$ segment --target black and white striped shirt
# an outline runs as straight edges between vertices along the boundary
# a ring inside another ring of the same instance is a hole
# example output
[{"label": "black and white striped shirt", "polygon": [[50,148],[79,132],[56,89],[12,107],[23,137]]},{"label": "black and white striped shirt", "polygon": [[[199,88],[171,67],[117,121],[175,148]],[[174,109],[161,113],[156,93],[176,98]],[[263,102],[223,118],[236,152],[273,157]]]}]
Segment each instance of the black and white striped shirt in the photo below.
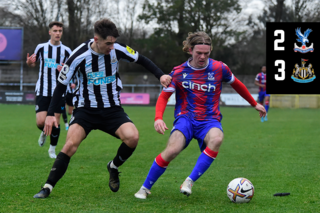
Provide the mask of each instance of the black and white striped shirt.
[{"label": "black and white striped shirt", "polygon": [[[78,81],[76,76],[73,76],[68,85],[67,84],[67,88],[66,92],[71,94],[75,94],[76,90],[78,86]],[[71,88],[71,84],[75,84],[75,88]]]},{"label": "black and white striped shirt", "polygon": [[57,84],[57,80],[59,73],[57,66],[62,63],[65,63],[71,53],[71,49],[60,42],[60,45],[51,45],[50,40],[45,43],[38,44],[35,50],[36,57],[36,61],[40,60],[39,78],[37,82],[35,91],[37,96],[42,96],[51,97]]},{"label": "black and white striped shirt", "polygon": [[91,45],[94,40],[92,39],[82,44],[74,50],[62,69],[59,75],[58,80],[61,84],[66,85],[69,83],[71,78],[76,74],[78,78],[78,88],[80,95],[74,99],[74,103],[75,107],[96,108],[106,108],[114,106],[120,106],[120,91],[122,88],[122,82],[119,75],[119,61],[123,60],[131,62],[136,62],[139,56],[137,52],[125,45],[117,43],[114,44],[114,48],[109,55],[99,54],[92,50]]}]

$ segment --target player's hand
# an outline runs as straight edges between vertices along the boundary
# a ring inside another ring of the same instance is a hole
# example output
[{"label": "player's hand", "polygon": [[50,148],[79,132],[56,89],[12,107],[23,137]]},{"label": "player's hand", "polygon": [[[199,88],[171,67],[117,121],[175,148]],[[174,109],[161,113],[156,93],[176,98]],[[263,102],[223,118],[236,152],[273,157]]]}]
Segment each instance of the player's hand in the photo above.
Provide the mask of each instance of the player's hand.
[{"label": "player's hand", "polygon": [[73,90],[76,86],[73,82],[70,86]]},{"label": "player's hand", "polygon": [[154,126],[155,130],[160,134],[164,134],[165,130],[168,130],[164,121],[160,119],[159,119],[155,121]]},{"label": "player's hand", "polygon": [[27,54],[27,59],[26,63],[30,66],[36,62],[36,54],[32,54],[30,57],[28,52]]},{"label": "player's hand", "polygon": [[263,105],[262,107],[262,105],[258,103],[255,107],[256,110],[260,112],[259,113],[260,117],[265,117],[266,115],[266,111],[264,107]]},{"label": "player's hand", "polygon": [[64,63],[60,63],[62,64],[57,66],[57,71],[58,69],[59,73],[64,65]]},{"label": "player's hand", "polygon": [[160,77],[160,81],[161,85],[165,87],[166,89],[168,85],[169,86],[171,82],[172,78],[170,75],[163,75]]},{"label": "player's hand", "polygon": [[43,130],[46,136],[51,135],[53,124],[57,129],[58,127],[58,126],[55,116],[47,116],[45,120],[45,125]]}]

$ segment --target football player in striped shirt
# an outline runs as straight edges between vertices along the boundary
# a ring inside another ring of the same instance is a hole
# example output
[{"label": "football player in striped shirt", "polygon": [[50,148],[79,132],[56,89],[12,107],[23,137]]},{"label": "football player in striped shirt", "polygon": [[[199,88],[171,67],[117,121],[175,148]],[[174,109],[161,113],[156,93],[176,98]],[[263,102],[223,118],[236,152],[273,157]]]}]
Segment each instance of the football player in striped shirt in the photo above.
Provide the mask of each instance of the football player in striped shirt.
[{"label": "football player in striped shirt", "polygon": [[73,102],[73,98],[77,95],[75,93],[77,80],[75,76],[72,80],[71,78],[71,80],[67,86],[66,103],[68,110],[68,115],[71,115],[74,108]]},{"label": "football player in striped shirt", "polygon": [[146,199],[152,187],[157,180],[165,171],[168,165],[181,151],[187,147],[193,138],[197,139],[201,153],[191,174],[185,179],[180,188],[180,192],[188,196],[192,193],[192,187],[197,180],[205,173],[217,156],[224,137],[221,121],[222,117],[219,107],[219,103],[222,86],[222,82],[228,83],[263,116],[266,113],[264,107],[255,101],[243,83],[240,82],[233,74],[227,65],[222,62],[209,58],[212,48],[211,38],[204,32],[189,33],[187,38],[183,43],[183,51],[189,53],[192,57],[182,64],[174,68],[170,75],[172,76],[172,81],[168,88],[165,88],[159,96],[156,106],[156,113],[154,127],[158,133],[163,134],[167,127],[163,120],[163,115],[169,98],[173,92],[176,92],[175,119],[166,149],[155,158],[145,181],[140,189],[134,196],[141,199]]},{"label": "football player in striped shirt", "polygon": [[[255,85],[259,86],[259,94],[258,98],[261,105],[264,103],[264,104],[266,111],[268,114],[269,104],[270,94],[266,94],[266,66],[261,66],[261,72],[257,74],[256,78],[255,79]],[[261,122],[267,121],[267,113],[266,116],[265,117],[261,117]]]},{"label": "football player in striped shirt", "polygon": [[[36,96],[36,105],[35,109],[36,113],[36,123],[38,128],[42,131],[38,140],[38,143],[41,148],[45,144],[46,140],[46,136],[43,132],[43,129],[49,106],[54,90],[57,84],[57,79],[59,74],[58,67],[61,64],[65,62],[71,53],[71,49],[68,47],[62,44],[61,39],[63,32],[63,23],[55,21],[49,24],[49,31],[50,39],[48,42],[39,44],[36,48],[34,53],[30,56],[27,53],[27,60],[26,62],[29,67],[35,67],[37,61],[40,61],[39,77],[36,86],[35,90]],[[60,133],[60,123],[61,107],[64,103],[63,104],[63,100],[58,107],[54,110],[54,114],[59,125],[53,127],[51,136],[50,137],[50,147],[48,151],[50,158],[56,158],[55,148],[58,142],[59,137]]]},{"label": "football player in striped shirt", "polygon": [[120,184],[118,168],[132,155],[138,143],[139,137],[139,132],[131,120],[121,107],[120,98],[120,92],[122,88],[122,83],[119,73],[119,61],[135,62],[141,65],[156,76],[163,86],[167,87],[171,81],[171,77],[163,73],[154,63],[144,56],[135,51],[126,45],[115,42],[119,34],[115,24],[108,19],[103,19],[94,23],[94,38],[85,42],[75,49],[70,57],[63,67],[58,78],[59,83],[54,92],[53,98],[50,105],[45,123],[44,131],[48,135],[52,134],[51,128],[58,125],[56,119],[53,115],[53,111],[59,103],[62,95],[73,76],[77,75],[78,81],[78,90],[80,95],[73,99],[75,108],[72,115],[65,145],[54,163],[45,185],[33,198],[44,198],[48,197],[53,188],[66,171],[71,157],[75,154],[80,144],[92,130],[98,129],[120,139],[122,142],[115,157],[106,165],[110,176],[109,181],[109,187],[114,193],[119,190]]}]

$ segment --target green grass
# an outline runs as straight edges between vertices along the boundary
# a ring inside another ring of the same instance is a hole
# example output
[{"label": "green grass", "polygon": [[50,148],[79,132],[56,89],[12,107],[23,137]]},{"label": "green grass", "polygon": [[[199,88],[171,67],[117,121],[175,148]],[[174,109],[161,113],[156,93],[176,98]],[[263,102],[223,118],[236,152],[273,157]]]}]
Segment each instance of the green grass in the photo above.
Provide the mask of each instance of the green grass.
[{"label": "green grass", "polygon": [[[38,146],[37,140],[40,133],[35,124],[34,106],[28,105],[0,105],[0,212],[318,212],[320,203],[320,193],[318,189],[320,177],[319,119],[320,115],[319,110],[305,109],[270,109],[269,122],[261,123],[257,112],[251,108],[220,108],[224,116],[222,123],[225,135],[224,141],[217,158],[210,168],[194,185],[192,195],[188,198],[179,193],[179,187],[192,170],[200,153],[195,139],[175,160],[171,162],[167,170],[154,186],[151,194],[146,201],[135,199],[134,194],[142,184],[154,159],[165,147],[169,134],[168,130],[164,136],[156,133],[153,128],[154,107],[124,107],[127,113],[136,125],[140,133],[139,145],[131,158],[120,168],[121,174],[121,189],[116,193],[111,192],[108,186],[108,174],[106,168],[107,163],[115,156],[120,141],[100,131],[92,131],[85,141],[81,144],[76,154],[72,158],[66,173],[58,183],[49,197],[41,200],[33,199],[33,195],[39,191],[42,184],[44,184],[54,161],[48,157],[48,141],[43,148]],[[232,204],[226,196],[226,188],[229,182],[236,177],[246,177],[255,185],[255,195],[252,201],[246,204]],[[173,115],[173,107],[168,107],[164,117],[167,127],[172,129]],[[64,145],[66,134],[63,123],[58,147],[58,151]],[[291,196],[283,197],[272,197],[276,192],[290,192]]]}]

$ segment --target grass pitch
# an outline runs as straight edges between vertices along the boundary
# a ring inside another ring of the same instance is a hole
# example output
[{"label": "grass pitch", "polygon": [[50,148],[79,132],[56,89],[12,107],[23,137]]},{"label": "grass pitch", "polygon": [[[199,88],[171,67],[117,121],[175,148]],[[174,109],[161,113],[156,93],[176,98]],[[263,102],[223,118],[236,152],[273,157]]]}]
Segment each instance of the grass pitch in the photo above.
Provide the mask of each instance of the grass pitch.
[{"label": "grass pitch", "polygon": [[[106,168],[107,162],[113,159],[120,144],[120,141],[100,131],[92,131],[85,141],[81,144],[76,154],[72,158],[66,173],[58,183],[49,197],[41,200],[32,198],[45,182],[54,161],[48,157],[49,140],[44,147],[39,147],[37,142],[40,132],[36,127],[34,106],[28,105],[0,105],[0,212],[319,212],[320,194],[318,187],[320,179],[319,116],[319,110],[307,109],[270,109],[268,122],[261,123],[257,112],[251,108],[236,108],[226,107],[220,108],[224,116],[222,123],[225,135],[223,144],[217,158],[209,169],[194,185],[192,195],[187,197],[179,193],[179,187],[184,180],[191,172],[200,153],[199,149],[195,140],[173,161],[169,165],[167,170],[154,186],[151,195],[145,200],[135,199],[134,194],[141,186],[155,157],[165,148],[169,134],[169,130],[163,135],[156,133],[153,127],[154,107],[124,107],[126,112],[134,122],[140,133],[139,145],[131,158],[120,168],[121,174],[121,183],[120,190],[115,194],[108,188],[108,173]],[[226,189],[229,182],[236,177],[244,177],[249,179],[255,187],[255,194],[252,201],[246,204],[235,204],[229,201],[226,194]],[[172,128],[173,116],[173,108],[168,106],[164,118],[168,128]],[[57,150],[61,150],[66,138],[66,132],[62,121],[61,132]],[[276,192],[290,192],[291,196],[283,197],[272,197]]]}]

